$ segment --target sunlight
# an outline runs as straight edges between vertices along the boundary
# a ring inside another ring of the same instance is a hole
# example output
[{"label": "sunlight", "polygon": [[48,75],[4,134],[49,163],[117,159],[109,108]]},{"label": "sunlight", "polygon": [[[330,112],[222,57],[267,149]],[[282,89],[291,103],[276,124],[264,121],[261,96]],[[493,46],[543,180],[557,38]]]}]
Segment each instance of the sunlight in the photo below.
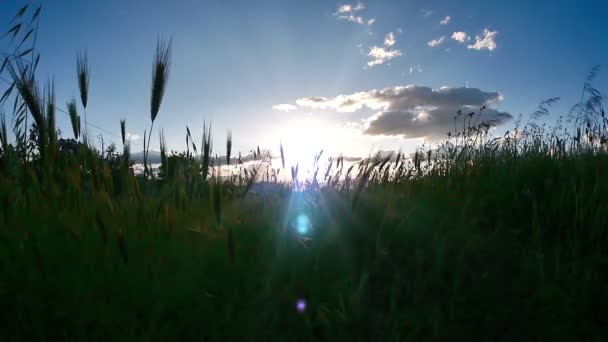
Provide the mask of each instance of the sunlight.
[{"label": "sunlight", "polygon": [[331,145],[332,140],[327,129],[328,125],[320,120],[312,118],[305,118],[292,121],[281,130],[281,140],[284,146],[286,167],[294,166],[298,165],[299,170],[298,177],[301,181],[306,178],[307,173],[313,172],[314,162],[315,155],[325,146]]},{"label": "sunlight", "polygon": [[303,180],[310,177],[314,173],[315,167],[315,157],[323,150],[323,154],[319,159],[318,165],[321,170],[326,166],[330,157],[336,157],[341,154],[348,155],[359,155],[354,143],[357,138],[356,132],[349,128],[339,124],[320,119],[316,117],[308,116],[309,117],[295,119],[282,126],[278,134],[278,140],[282,141],[285,153],[285,162],[287,168],[298,165],[298,180]]}]

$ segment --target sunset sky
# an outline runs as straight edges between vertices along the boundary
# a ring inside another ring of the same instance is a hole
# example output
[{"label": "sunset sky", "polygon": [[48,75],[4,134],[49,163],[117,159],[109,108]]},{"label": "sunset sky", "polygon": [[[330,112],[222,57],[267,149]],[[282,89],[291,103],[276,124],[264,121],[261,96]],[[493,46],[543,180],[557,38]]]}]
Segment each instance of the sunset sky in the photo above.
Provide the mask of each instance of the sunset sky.
[{"label": "sunset sky", "polygon": [[[282,140],[288,155],[308,158],[322,147],[333,155],[363,156],[374,150],[409,150],[426,140],[435,141],[448,133],[456,110],[488,105],[487,117],[505,122],[502,132],[520,114],[529,115],[543,99],[559,96],[563,99],[555,107],[555,113],[565,112],[578,100],[585,76],[594,65],[608,62],[606,8],[602,1],[528,0],[502,1],[365,1],[359,2],[323,1],[174,1],[144,0],[68,1],[44,1],[37,46],[41,56],[38,79],[55,78],[58,106],[64,108],[68,98],[79,96],[76,80],[76,52],[87,50],[91,69],[88,121],[119,135],[119,120],[125,117],[135,150],[141,150],[141,136],[150,123],[149,104],[152,60],[157,37],[173,38],[172,68],[167,91],[155,127],[151,148],[158,149],[158,128],[164,129],[170,148],[184,150],[186,124],[200,144],[203,120],[212,120],[216,152],[223,154],[227,129],[233,129],[235,151],[245,153],[256,146],[276,150]],[[12,17],[24,1],[4,0],[0,4],[0,21],[7,31]],[[61,114],[57,121],[65,136],[70,137],[69,119]],[[601,71],[595,84],[601,90],[608,91],[608,78]],[[117,139],[104,132],[105,141]],[[3,39],[0,46],[3,52],[8,40]],[[0,82],[0,92],[7,86]]]}]

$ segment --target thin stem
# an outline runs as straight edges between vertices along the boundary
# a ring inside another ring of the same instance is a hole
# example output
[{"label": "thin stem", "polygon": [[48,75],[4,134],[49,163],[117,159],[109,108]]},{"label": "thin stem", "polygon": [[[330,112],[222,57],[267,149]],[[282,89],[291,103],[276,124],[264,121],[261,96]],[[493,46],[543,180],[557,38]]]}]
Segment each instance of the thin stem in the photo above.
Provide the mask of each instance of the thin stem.
[{"label": "thin stem", "polygon": [[150,143],[151,136],[154,124],[154,121],[152,121],[150,131],[148,135],[148,142],[147,147],[145,152],[144,163],[144,169],[151,177],[152,172],[151,171],[151,167],[149,170],[147,165],[148,163],[148,159]]}]

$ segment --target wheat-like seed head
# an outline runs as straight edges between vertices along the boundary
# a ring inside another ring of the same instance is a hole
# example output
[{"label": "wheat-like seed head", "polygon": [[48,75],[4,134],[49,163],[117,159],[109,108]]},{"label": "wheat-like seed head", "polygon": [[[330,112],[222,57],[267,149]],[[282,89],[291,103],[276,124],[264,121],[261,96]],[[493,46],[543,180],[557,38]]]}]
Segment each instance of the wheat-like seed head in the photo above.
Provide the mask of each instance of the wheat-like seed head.
[{"label": "wheat-like seed head", "polygon": [[55,146],[57,140],[56,129],[56,109],[55,94],[54,81],[50,81],[47,85],[46,98],[46,113],[47,123],[49,131],[49,140],[53,147]]},{"label": "wheat-like seed head", "polygon": [[227,134],[226,153],[227,166],[228,165],[230,165],[230,161],[232,146],[232,132],[229,130]]},{"label": "wheat-like seed head", "polygon": [[89,85],[90,77],[90,70],[86,51],[85,52],[77,54],[77,77],[80,94],[81,101],[84,108],[86,109],[88,102]]},{"label": "wheat-like seed head", "polygon": [[151,121],[154,122],[158,114],[163,97],[165,92],[170,70],[171,56],[171,50],[172,40],[166,42],[160,38],[157,43],[156,51],[153,64],[151,95]]},{"label": "wheat-like seed head", "polygon": [[124,118],[120,120],[121,136],[123,146],[125,145],[126,137],[126,118],[125,120]]},{"label": "wheat-like seed head", "polygon": [[0,145],[5,153],[6,153],[8,146],[8,137],[7,132],[5,115],[4,111],[0,110]]},{"label": "wheat-like seed head", "polygon": [[45,124],[44,119],[43,105],[41,97],[32,72],[27,66],[24,66],[18,62],[16,68],[13,64],[9,64],[9,71],[12,77],[16,87],[22,99],[32,115],[39,130],[44,128]]},{"label": "wheat-like seed head", "polygon": [[285,159],[283,146],[281,141],[280,146],[280,151],[282,166],[283,169],[285,169]]},{"label": "wheat-like seed head", "polygon": [[77,141],[79,139],[80,131],[80,118],[77,109],[76,101],[73,97],[71,100],[67,102],[67,106],[68,112],[74,135],[74,137]]}]

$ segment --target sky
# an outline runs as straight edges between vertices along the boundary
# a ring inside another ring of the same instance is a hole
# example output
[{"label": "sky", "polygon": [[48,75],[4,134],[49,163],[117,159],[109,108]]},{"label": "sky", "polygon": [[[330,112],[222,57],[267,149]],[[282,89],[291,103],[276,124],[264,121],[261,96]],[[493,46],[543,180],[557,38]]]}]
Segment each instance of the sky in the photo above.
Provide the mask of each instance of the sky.
[{"label": "sky", "polygon": [[[79,95],[76,80],[76,54],[86,50],[91,68],[87,122],[104,129],[105,142],[118,141],[120,118],[126,119],[134,150],[140,150],[142,133],[150,126],[150,90],[153,55],[158,37],[172,38],[172,64],[168,85],[152,137],[152,149],[158,149],[158,129],[163,129],[170,149],[185,150],[186,124],[199,144],[204,120],[212,121],[215,152],[223,155],[227,130],[232,130],[234,141],[233,153],[246,153],[257,146],[276,151],[282,141],[289,160],[311,157],[322,148],[330,155],[365,156],[376,150],[411,150],[423,142],[434,142],[446,135],[457,109],[472,110],[486,104],[485,118],[501,123],[502,132],[521,114],[530,115],[544,98],[561,97],[552,113],[564,113],[579,99],[584,78],[594,65],[608,65],[607,26],[603,23],[607,6],[598,0],[428,1],[344,1],[322,0],[194,1],[126,0],[84,1],[44,1],[36,47],[41,56],[38,80],[55,79],[58,107],[65,108],[66,101]],[[25,2],[18,0],[0,1],[0,24],[8,31],[11,18]],[[68,117],[60,113],[57,124],[65,136],[72,136]],[[604,92],[608,90],[608,77],[601,71],[594,85]],[[0,42],[0,51],[7,52],[7,38]],[[98,135],[98,129],[89,126],[89,135]],[[8,86],[0,81],[1,92]]]}]

